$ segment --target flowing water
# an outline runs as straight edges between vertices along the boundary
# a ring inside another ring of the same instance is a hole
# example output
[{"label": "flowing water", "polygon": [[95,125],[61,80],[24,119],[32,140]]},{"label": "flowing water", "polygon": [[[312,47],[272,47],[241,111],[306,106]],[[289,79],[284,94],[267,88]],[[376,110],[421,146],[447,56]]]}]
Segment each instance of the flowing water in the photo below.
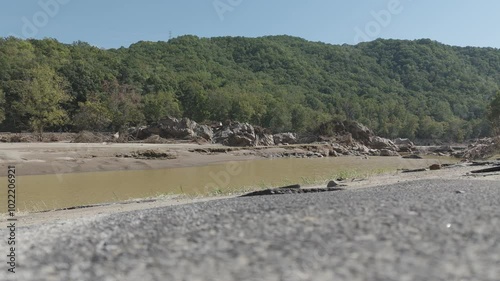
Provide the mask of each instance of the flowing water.
[{"label": "flowing water", "polygon": [[[122,201],[137,198],[145,198],[168,194],[208,195],[225,193],[246,189],[279,186],[298,183],[303,185],[324,184],[329,180],[341,177],[349,178],[356,177],[363,177],[373,174],[405,168],[409,169],[426,167],[435,163],[451,163],[451,159],[443,158],[439,159],[407,160],[396,157],[372,157],[368,159],[363,159],[359,157],[339,157],[341,158],[256,160],[239,162],[233,162],[196,167],[163,169],[164,170],[123,171],[53,175],[21,176],[17,177],[17,207],[19,211],[39,211],[110,202]],[[0,191],[0,213],[6,213],[6,187]],[[7,183],[7,178],[0,178],[0,182]]]}]

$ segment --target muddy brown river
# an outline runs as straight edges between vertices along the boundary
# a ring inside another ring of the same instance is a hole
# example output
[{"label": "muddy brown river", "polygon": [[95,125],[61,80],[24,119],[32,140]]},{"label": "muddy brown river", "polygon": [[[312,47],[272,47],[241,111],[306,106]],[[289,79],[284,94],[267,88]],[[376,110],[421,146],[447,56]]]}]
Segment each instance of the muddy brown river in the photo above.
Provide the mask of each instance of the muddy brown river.
[{"label": "muddy brown river", "polygon": [[[457,161],[447,158],[412,160],[408,160],[397,157],[372,157],[365,159],[358,157],[341,157],[339,158],[305,159],[289,159],[257,160],[238,162],[231,162],[197,167],[162,169],[164,170],[125,171],[51,175],[21,176],[17,177],[17,205],[18,211],[40,211],[94,204],[122,201],[139,198],[157,197],[163,195],[185,194],[190,195],[209,195],[224,194],[259,188],[278,186],[298,183],[304,185],[324,184],[328,181],[339,177],[350,178],[363,178],[374,174],[404,169],[423,168],[435,163],[449,163]],[[6,200],[2,199],[0,203],[0,213],[6,213]],[[2,188],[0,192],[1,199],[6,197],[6,188]],[[0,182],[7,183],[7,178],[0,178]]]}]

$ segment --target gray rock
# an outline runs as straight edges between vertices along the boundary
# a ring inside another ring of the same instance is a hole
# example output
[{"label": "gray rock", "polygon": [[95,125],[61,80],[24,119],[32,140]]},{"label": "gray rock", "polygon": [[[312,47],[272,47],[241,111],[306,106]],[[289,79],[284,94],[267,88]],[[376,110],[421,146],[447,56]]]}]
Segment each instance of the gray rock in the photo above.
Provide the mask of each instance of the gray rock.
[{"label": "gray rock", "polygon": [[210,126],[201,125],[187,118],[179,119],[171,117],[166,117],[156,123],[148,127],[132,128],[130,129],[133,136],[141,140],[147,139],[153,135],[157,135],[163,138],[167,139],[171,138],[176,139],[191,139],[202,138],[212,143],[213,137],[213,132]]},{"label": "gray rock", "polygon": [[142,126],[140,127],[133,127],[128,129],[127,131],[128,135],[135,139],[139,139],[141,140],[146,139],[152,135],[154,134],[147,131],[148,127],[146,126]]},{"label": "gray rock", "polygon": [[413,142],[410,140],[406,138],[405,139],[401,138],[399,138],[394,140],[394,144],[398,146],[400,145],[413,146],[414,146]]},{"label": "gray rock", "polygon": [[332,180],[333,181],[330,181],[327,185],[328,188],[335,187],[339,186],[340,185],[336,182]]},{"label": "gray rock", "polygon": [[430,169],[431,171],[440,170],[442,169],[442,166],[439,164],[434,164],[430,166]]},{"label": "gray rock", "polygon": [[211,127],[210,127],[206,125],[199,125],[195,127],[194,131],[197,136],[202,138],[211,142],[213,140],[213,136],[214,134]]},{"label": "gray rock", "polygon": [[394,144],[396,145],[398,153],[399,152],[411,152],[415,150],[415,146],[413,142],[408,139],[405,139],[399,138],[394,140]]},{"label": "gray rock", "polygon": [[397,151],[398,149],[394,143],[391,140],[376,136],[375,136],[371,138],[371,142],[370,147],[374,149],[384,149],[388,150]]},{"label": "gray rock", "polygon": [[382,149],[381,151],[380,149],[380,156],[389,157],[401,156],[395,151],[394,151],[386,149]]},{"label": "gray rock", "polygon": [[274,140],[274,136],[269,134],[262,133],[257,135],[257,145],[260,146],[272,146],[275,144]]},{"label": "gray rock", "polygon": [[335,129],[336,133],[342,135],[346,135],[350,134],[353,140],[355,140],[365,145],[369,145],[371,142],[371,138],[376,135],[369,128],[358,122],[352,121],[347,121],[343,122],[337,122],[335,125]]},{"label": "gray rock", "polygon": [[170,117],[166,117],[158,122],[158,126],[160,129],[160,136],[164,138],[168,138],[185,139],[192,138],[196,137],[195,131],[197,124],[196,122],[186,118],[179,120],[175,118]]},{"label": "gray rock", "polygon": [[338,155],[347,155],[349,154],[349,150],[345,147],[339,144],[334,143],[333,142],[332,147],[330,150],[330,154],[332,154],[332,151],[336,153],[338,157]]},{"label": "gray rock", "polygon": [[297,135],[293,133],[282,133],[280,134],[276,134],[273,136],[275,145],[276,144],[277,145],[288,143],[286,144],[296,144],[297,142]]},{"label": "gray rock", "polygon": [[257,146],[257,142],[258,142],[254,127],[252,125],[245,123],[234,122],[227,125],[218,131],[214,135],[214,142],[228,146],[246,147]]},{"label": "gray rock", "polygon": [[339,157],[340,155],[334,150],[330,150],[329,152],[329,156],[332,157]]}]

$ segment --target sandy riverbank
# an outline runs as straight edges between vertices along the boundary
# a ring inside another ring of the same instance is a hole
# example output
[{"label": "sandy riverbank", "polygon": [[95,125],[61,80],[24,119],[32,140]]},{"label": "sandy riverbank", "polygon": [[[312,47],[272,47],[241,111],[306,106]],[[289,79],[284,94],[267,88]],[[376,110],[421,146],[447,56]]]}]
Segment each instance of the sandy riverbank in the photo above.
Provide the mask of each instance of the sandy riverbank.
[{"label": "sandy riverbank", "polygon": [[[270,155],[287,151],[301,151],[301,147],[278,147],[268,148],[232,150],[224,152],[209,152],[213,151],[223,151],[227,148],[218,145],[174,144],[85,144],[59,143],[0,143],[0,162],[1,176],[5,176],[8,165],[16,165],[18,176],[29,175],[58,174],[88,172],[130,170],[147,170],[169,168],[201,166],[231,161],[240,161],[258,159],[262,159]],[[82,216],[106,215],[119,212],[189,203],[225,198],[225,197],[195,198],[181,195],[177,196],[165,196],[158,198],[101,205],[89,208],[29,214],[19,214],[20,225],[27,225],[69,219],[76,219]],[[500,181],[500,174],[473,175],[469,172],[482,167],[471,167],[466,164],[460,164],[442,170],[413,173],[403,173],[399,171],[393,171],[360,179],[349,179],[344,183],[350,188],[363,188],[412,180],[437,178],[442,179],[480,179]],[[129,155],[139,151],[149,150],[160,151],[175,155],[175,159],[162,160],[129,158],[122,157],[119,155]]]},{"label": "sandy riverbank", "polygon": [[[200,166],[222,162],[251,160],[262,157],[267,151],[284,150],[279,148],[270,148],[257,154],[254,150],[237,150],[229,152],[213,153],[204,153],[199,151],[224,148],[219,145],[175,144],[136,144],[132,143],[120,144],[116,143],[104,144],[43,143],[0,143],[0,176],[5,176],[7,165],[16,165],[18,175],[35,175],[92,172],[130,170],[143,170]],[[175,156],[175,159],[164,160],[160,159],[146,159],[139,157],[131,157],[127,158],[121,156],[149,150],[168,153]]]}]

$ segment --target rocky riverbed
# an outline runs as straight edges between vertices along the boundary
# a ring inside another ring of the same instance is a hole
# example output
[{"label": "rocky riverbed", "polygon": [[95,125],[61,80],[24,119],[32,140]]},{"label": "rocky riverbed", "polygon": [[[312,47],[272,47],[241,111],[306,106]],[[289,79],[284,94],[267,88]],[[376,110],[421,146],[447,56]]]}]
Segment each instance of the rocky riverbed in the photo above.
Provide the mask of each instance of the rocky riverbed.
[{"label": "rocky riverbed", "polygon": [[[273,134],[266,129],[246,123],[232,122],[205,124],[200,124],[187,118],[179,119],[168,117],[150,126],[131,128],[126,133],[97,133],[93,132],[67,133],[45,133],[41,143],[72,143],[78,146],[89,144],[99,144],[106,145],[127,144],[150,145],[146,151],[140,150],[120,150],[114,155],[106,155],[121,158],[148,159],[178,159],[179,153],[170,149],[169,145],[192,145],[185,152],[198,153],[204,155],[215,155],[231,153],[240,156],[250,156],[270,158],[319,158],[326,157],[359,156],[365,157],[376,156],[399,157],[418,159],[425,155],[446,156],[467,160],[485,159],[500,153],[500,138],[489,138],[473,141],[468,144],[458,145],[424,146],[418,146],[408,139],[397,139],[391,140],[378,136],[367,127],[357,122],[351,121],[325,123],[316,133],[298,134],[292,132]],[[18,134],[10,133],[0,133],[0,143],[34,143],[39,142],[39,137],[29,133]]]}]

